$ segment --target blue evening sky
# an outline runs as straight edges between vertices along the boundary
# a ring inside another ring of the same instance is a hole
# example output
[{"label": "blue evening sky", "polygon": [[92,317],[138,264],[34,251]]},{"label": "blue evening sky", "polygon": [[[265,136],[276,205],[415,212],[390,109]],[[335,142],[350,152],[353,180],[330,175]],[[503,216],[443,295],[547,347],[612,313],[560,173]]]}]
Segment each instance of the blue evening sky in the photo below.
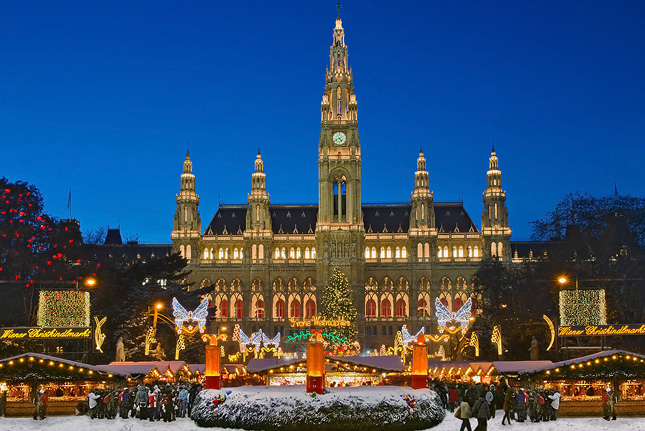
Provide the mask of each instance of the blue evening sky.
[{"label": "blue evening sky", "polygon": [[[138,235],[142,242],[169,242],[181,170],[189,140],[204,230],[220,202],[245,204],[257,147],[261,147],[272,203],[317,203],[317,149],[320,116],[319,109],[336,11],[335,1],[238,2],[234,1],[129,1],[2,2],[0,6],[0,176],[35,183],[42,191],[48,213],[66,217],[68,191],[72,187],[74,216],[84,229],[120,225],[123,234]],[[462,201],[479,227],[489,152],[494,138],[515,240],[530,237],[529,222],[543,216],[564,194],[580,190],[603,196],[614,192],[614,182],[621,193],[643,196],[645,147],[645,2],[639,1],[431,1],[415,2],[345,1],[341,12],[355,80],[363,158],[363,202],[409,202],[418,150],[423,145],[435,201]]]}]

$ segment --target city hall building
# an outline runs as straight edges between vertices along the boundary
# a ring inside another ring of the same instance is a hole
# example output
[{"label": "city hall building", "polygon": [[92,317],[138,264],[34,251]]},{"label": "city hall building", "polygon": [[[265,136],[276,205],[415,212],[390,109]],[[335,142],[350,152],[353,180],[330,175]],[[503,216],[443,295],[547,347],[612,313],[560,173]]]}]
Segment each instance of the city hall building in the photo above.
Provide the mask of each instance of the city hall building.
[{"label": "city hall building", "polygon": [[461,203],[434,203],[423,151],[418,153],[416,172],[409,172],[414,184],[408,204],[363,204],[361,197],[361,146],[358,124],[358,108],[343,26],[339,15],[336,20],[325,78],[325,90],[320,104],[321,122],[318,150],[318,203],[309,205],[272,205],[260,153],[256,155],[247,205],[221,205],[203,231],[190,154],[184,162],[172,234],[173,249],[188,259],[192,282],[198,287],[216,284],[211,298],[217,309],[217,320],[232,325],[236,323],[248,334],[262,328],[267,335],[290,333],[290,318],[302,319],[316,315],[323,287],[334,268],[339,268],[348,277],[358,314],[358,339],[365,350],[392,344],[394,336],[403,324],[413,333],[425,326],[427,333],[438,333],[434,302],[438,298],[452,313],[460,309],[472,294],[473,276],[483,258],[491,256],[504,261],[511,261],[511,233],[497,156],[494,150],[490,154],[488,171],[480,174],[486,177],[480,228],[476,224]]}]

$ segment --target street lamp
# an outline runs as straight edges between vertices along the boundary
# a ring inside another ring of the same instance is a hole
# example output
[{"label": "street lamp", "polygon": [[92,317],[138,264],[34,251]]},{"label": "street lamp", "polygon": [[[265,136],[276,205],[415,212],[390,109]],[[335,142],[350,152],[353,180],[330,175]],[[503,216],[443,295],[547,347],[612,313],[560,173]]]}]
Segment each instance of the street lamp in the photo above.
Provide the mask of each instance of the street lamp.
[{"label": "street lamp", "polygon": [[[82,284],[86,286],[92,287],[97,283],[96,280],[96,279],[89,277],[85,279],[85,280]],[[76,290],[78,290],[82,287],[80,283],[79,284],[79,279],[76,279],[75,282],[75,286]]]}]

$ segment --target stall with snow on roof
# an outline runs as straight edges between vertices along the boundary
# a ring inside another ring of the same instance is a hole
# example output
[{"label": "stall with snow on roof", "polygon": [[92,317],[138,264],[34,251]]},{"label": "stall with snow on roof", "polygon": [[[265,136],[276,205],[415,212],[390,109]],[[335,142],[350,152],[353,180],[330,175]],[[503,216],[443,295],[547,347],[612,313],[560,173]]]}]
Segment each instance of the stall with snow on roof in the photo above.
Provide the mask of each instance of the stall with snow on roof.
[{"label": "stall with snow on roof", "polygon": [[[363,356],[341,357],[325,356],[326,370],[325,375],[327,387],[341,387],[367,385],[378,385],[382,383],[383,378],[392,373],[400,374],[405,370],[399,356]],[[247,373],[264,378],[267,385],[273,386],[292,385],[304,385],[306,380],[306,360],[300,359],[267,358],[263,359],[252,359],[247,366]]]},{"label": "stall with snow on roof", "polygon": [[554,363],[523,372],[523,377],[531,381],[531,386],[558,390],[562,396],[561,410],[567,415],[584,415],[592,413],[598,414],[603,393],[609,388],[617,393],[619,401],[617,405],[619,414],[645,414],[645,355],[619,350],[608,350],[577,358]]},{"label": "stall with snow on roof", "polygon": [[111,388],[126,377],[120,373],[107,371],[95,366],[42,354],[29,352],[0,360],[0,380],[3,392],[7,398],[7,416],[18,416],[31,415],[33,408],[31,398],[35,392],[41,389],[45,390],[49,398],[48,414],[52,415],[61,414],[73,414],[78,403],[86,400],[87,393],[95,388],[104,389]]}]

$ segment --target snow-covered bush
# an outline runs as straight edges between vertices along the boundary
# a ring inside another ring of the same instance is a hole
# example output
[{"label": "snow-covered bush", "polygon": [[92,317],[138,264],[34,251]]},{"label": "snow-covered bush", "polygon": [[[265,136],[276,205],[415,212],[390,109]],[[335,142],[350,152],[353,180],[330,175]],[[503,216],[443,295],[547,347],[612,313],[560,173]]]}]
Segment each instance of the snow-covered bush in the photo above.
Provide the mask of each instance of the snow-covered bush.
[{"label": "snow-covered bush", "polygon": [[203,390],[198,395],[191,416],[198,425],[208,427],[222,427],[269,431],[276,430],[292,431],[307,429],[330,431],[376,431],[380,430],[395,431],[420,430],[435,426],[443,420],[445,413],[436,394],[429,390],[414,390],[402,387],[382,387],[331,388],[328,394],[314,396],[306,394],[303,386],[271,387],[246,386],[227,390]]}]

